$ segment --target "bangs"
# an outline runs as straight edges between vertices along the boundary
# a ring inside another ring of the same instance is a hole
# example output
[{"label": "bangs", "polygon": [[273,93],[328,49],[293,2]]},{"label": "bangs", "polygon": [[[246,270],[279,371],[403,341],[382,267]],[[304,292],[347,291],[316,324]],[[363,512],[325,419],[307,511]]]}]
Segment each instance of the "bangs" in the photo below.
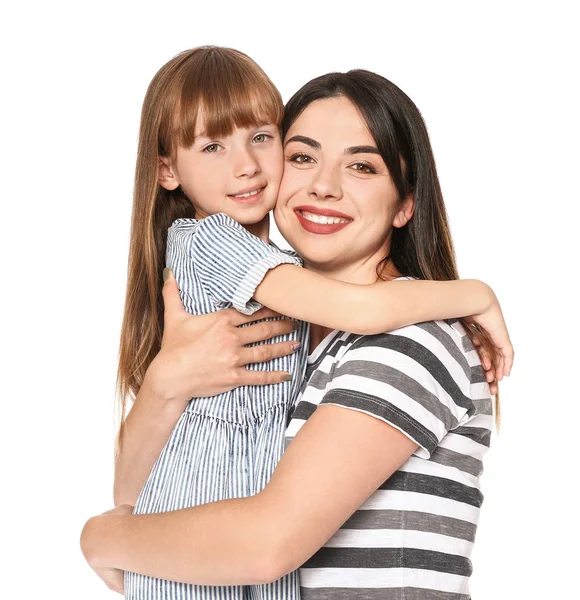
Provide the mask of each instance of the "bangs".
[{"label": "bangs", "polygon": [[198,119],[202,119],[201,126],[206,137],[217,138],[231,135],[236,128],[245,128],[267,124],[280,125],[283,114],[283,103],[279,92],[264,72],[249,57],[235,51],[223,54],[216,50],[204,56],[201,64],[191,64],[184,75],[181,92],[174,115],[174,139],[177,145],[189,148],[194,142]]}]

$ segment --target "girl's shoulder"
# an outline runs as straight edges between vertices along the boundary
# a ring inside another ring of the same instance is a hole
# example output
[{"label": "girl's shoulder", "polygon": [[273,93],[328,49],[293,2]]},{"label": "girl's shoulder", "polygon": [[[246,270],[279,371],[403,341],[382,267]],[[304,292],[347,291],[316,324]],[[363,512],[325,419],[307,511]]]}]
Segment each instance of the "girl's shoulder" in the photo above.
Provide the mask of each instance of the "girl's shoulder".
[{"label": "girl's shoulder", "polygon": [[170,228],[181,229],[193,228],[194,229],[202,225],[212,225],[217,226],[222,225],[235,227],[236,228],[241,226],[238,222],[224,213],[216,213],[200,219],[188,217],[179,218],[173,221]]},{"label": "girl's shoulder", "polygon": [[224,213],[217,213],[200,219],[187,217],[179,218],[173,221],[167,231],[169,240],[174,241],[181,238],[190,238],[197,234],[202,233],[209,235],[218,231],[222,233],[230,231],[235,231],[237,232],[243,228],[239,223]]}]

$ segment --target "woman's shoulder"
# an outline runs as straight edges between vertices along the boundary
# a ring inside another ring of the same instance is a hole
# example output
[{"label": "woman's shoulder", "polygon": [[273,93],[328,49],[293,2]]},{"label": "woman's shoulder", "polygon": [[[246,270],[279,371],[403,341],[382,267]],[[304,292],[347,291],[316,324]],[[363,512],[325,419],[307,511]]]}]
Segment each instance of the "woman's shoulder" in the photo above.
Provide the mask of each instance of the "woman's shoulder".
[{"label": "woman's shoulder", "polygon": [[393,377],[412,377],[428,386],[430,381],[437,381],[447,388],[453,388],[468,396],[472,385],[485,380],[479,357],[462,324],[457,320],[450,319],[442,321],[428,321],[400,328],[396,330],[374,335],[362,335],[351,338],[351,343],[345,348],[340,360],[343,364],[353,361],[361,368],[373,371],[373,364],[388,365]]}]

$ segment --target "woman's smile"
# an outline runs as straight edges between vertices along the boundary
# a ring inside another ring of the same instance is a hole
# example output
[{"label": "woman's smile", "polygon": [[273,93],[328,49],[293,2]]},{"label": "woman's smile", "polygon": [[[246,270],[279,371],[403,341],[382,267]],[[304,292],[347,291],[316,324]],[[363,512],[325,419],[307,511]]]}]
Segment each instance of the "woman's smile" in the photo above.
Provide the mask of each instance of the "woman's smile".
[{"label": "woman's smile", "polygon": [[285,144],[285,167],[275,212],[276,221],[279,231],[304,260],[308,269],[320,269],[327,273],[331,270],[345,274],[345,269],[356,274],[359,282],[364,271],[364,280],[375,281],[375,267],[388,253],[395,217],[401,207],[396,189],[374,139],[364,119],[352,102],[344,97],[315,100],[303,110],[287,132]]},{"label": "woman's smile", "polygon": [[301,226],[307,231],[316,234],[321,234],[325,235],[334,233],[343,229],[349,225],[353,220],[350,216],[336,211],[324,208],[320,208],[310,205],[305,206],[299,206],[293,209]]}]

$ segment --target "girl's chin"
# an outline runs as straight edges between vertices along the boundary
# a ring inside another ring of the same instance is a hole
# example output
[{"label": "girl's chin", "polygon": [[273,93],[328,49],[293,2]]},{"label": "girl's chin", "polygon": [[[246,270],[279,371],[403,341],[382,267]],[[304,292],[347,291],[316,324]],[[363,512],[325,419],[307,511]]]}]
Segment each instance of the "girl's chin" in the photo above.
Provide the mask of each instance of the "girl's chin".
[{"label": "girl's chin", "polygon": [[265,219],[269,217],[270,210],[263,206],[262,206],[251,209],[241,210],[232,210],[230,216],[243,225],[248,225],[260,223]]}]

